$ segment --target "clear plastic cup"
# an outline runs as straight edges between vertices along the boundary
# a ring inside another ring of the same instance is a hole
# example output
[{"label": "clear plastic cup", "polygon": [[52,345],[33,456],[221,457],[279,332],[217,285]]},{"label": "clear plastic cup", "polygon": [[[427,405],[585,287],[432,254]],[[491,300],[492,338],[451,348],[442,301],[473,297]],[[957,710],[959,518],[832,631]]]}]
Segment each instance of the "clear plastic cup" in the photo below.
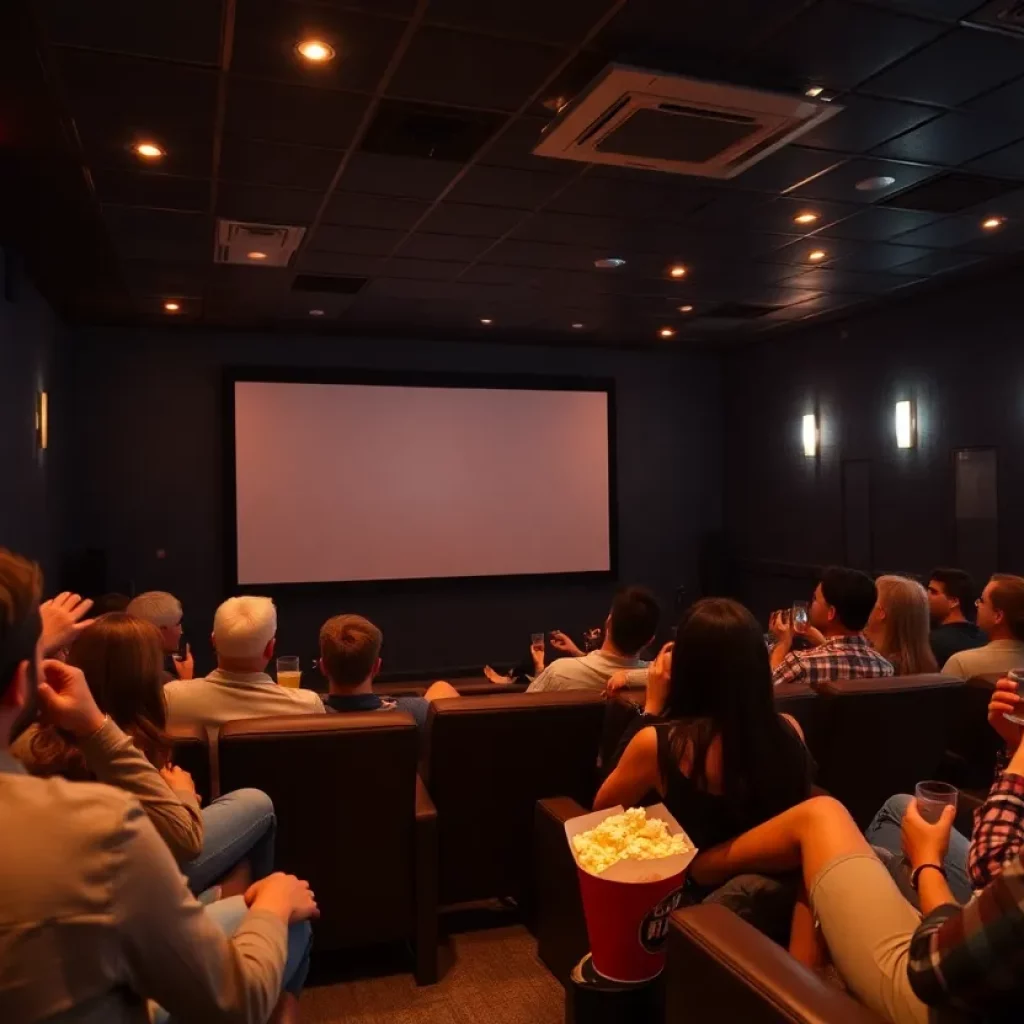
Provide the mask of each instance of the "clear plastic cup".
[{"label": "clear plastic cup", "polygon": [[301,675],[300,660],[298,656],[281,656],[276,659],[277,675],[277,681],[279,685],[291,688],[299,688],[301,684]]},{"label": "clear plastic cup", "polygon": [[[1018,694],[1024,695],[1024,689],[1021,685],[1024,681],[1024,668],[1012,669],[1007,673],[1007,677],[1018,683]],[[1004,719],[1020,726],[1024,726],[1024,710],[1020,713],[1014,714],[1008,713],[1004,714]]]},{"label": "clear plastic cup", "polygon": [[919,813],[924,820],[933,824],[938,822],[945,807],[951,804],[955,809],[958,799],[958,789],[950,784],[944,782],[931,780],[918,783],[915,789],[915,797]]}]

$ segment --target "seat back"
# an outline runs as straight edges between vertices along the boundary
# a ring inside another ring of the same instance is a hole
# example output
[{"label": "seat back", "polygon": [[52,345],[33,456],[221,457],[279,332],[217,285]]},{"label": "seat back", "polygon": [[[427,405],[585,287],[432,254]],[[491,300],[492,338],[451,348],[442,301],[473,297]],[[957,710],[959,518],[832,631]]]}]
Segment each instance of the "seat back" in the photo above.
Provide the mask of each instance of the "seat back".
[{"label": "seat back", "polygon": [[1000,739],[987,723],[987,708],[996,682],[1004,673],[990,673],[970,678],[957,698],[960,706],[952,726],[949,738],[946,764],[949,780],[961,788],[987,789],[993,779],[997,756],[1003,745]]},{"label": "seat back", "polygon": [[938,674],[922,675],[833,681],[815,686],[818,695],[809,746],[819,765],[818,784],[845,804],[859,825],[866,826],[887,797],[899,792],[913,792],[918,781],[937,777],[964,683],[960,678]]},{"label": "seat back", "polygon": [[396,711],[262,718],[225,723],[219,734],[219,767],[222,792],[253,785],[272,797],[277,817],[276,863],[284,870],[309,881],[322,912],[316,928],[319,949],[338,949],[412,937],[414,926],[414,845],[417,732],[412,716]]},{"label": "seat back", "polygon": [[624,688],[606,701],[600,749],[600,772],[602,778],[606,777],[614,766],[619,749],[628,728],[634,724],[643,710],[646,693],[645,688]]},{"label": "seat back", "polygon": [[213,797],[211,758],[211,751],[206,731],[200,727],[180,727],[169,733],[172,744],[172,761],[191,775],[197,792],[205,806]]},{"label": "seat back", "polygon": [[600,693],[564,691],[560,692],[438,700],[430,705],[423,775],[438,812],[440,903],[445,904],[499,896],[526,897],[529,888],[533,815],[536,801],[551,796],[570,796],[589,808],[593,799],[605,701]]}]

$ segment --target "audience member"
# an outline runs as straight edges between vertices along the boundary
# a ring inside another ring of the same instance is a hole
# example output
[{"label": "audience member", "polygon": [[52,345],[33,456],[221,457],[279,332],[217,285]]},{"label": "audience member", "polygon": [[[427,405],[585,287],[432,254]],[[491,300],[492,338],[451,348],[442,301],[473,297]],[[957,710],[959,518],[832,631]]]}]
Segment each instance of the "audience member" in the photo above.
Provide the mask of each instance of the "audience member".
[{"label": "audience member", "polygon": [[235,719],[292,714],[325,713],[320,697],[311,689],[280,687],[264,670],[274,654],[277,625],[276,608],[269,597],[242,596],[228,599],[216,610],[212,639],[219,667],[204,678],[171,682],[165,688],[169,725],[173,728],[184,726],[217,727]]},{"label": "audience member", "polygon": [[424,696],[386,697],[373,692],[373,682],[381,667],[380,652],[383,638],[380,629],[367,619],[357,615],[338,615],[326,621],[320,629],[320,669],[329,682],[329,693],[323,702],[329,712],[347,712],[400,710],[412,715],[421,731],[425,724],[430,701],[459,696],[458,692],[445,681],[434,682]]},{"label": "audience member", "polygon": [[194,660],[189,646],[186,642],[184,655],[179,655],[183,631],[182,624],[183,613],[181,604],[175,596],[167,592],[149,591],[138,595],[129,602],[124,610],[129,614],[150,623],[158,629],[162,642],[165,659],[165,671],[167,679],[192,679],[194,675]]},{"label": "audience member", "polygon": [[877,600],[871,612],[864,632],[873,647],[891,663],[897,676],[937,672],[938,666],[929,643],[929,607],[927,593],[919,583],[906,577],[894,575],[884,575],[876,578]]},{"label": "audience member", "polygon": [[167,734],[162,675],[163,644],[154,625],[121,612],[101,616],[78,637],[71,649],[67,663],[83,672],[97,706],[115,722],[159,773],[132,774],[122,778],[115,765],[90,765],[86,750],[52,724],[33,724],[12,743],[11,751],[35,775],[48,777],[58,775],[70,780],[96,780],[121,787],[136,797],[181,867],[193,892],[200,893],[246,858],[253,881],[268,875],[273,869],[275,817],[271,799],[257,789],[238,789],[201,808],[191,776],[171,763],[171,740]]},{"label": "audience member", "polygon": [[93,606],[93,616],[97,617],[112,612],[121,612],[126,611],[131,601],[128,595],[117,592],[109,592],[94,599]]},{"label": "audience member", "polygon": [[661,610],[653,593],[642,587],[629,585],[616,594],[606,622],[604,641],[599,649],[585,654],[560,658],[544,668],[542,650],[536,664],[538,674],[528,687],[527,692],[586,689],[603,691],[612,675],[621,670],[641,670],[636,673],[637,682],[643,684],[646,680],[647,662],[639,658],[640,652],[653,641]]},{"label": "audience member", "polygon": [[833,680],[893,676],[893,665],[874,649],[862,633],[877,599],[877,590],[873,581],[864,573],[844,567],[826,568],[815,590],[808,614],[809,628],[803,634],[815,646],[808,650],[792,651],[794,631],[788,611],[773,613],[770,628],[777,641],[770,653],[774,684],[803,683],[813,685]]},{"label": "audience member", "polygon": [[163,1004],[158,1019],[266,1022],[274,1011],[276,1021],[296,1020],[297,998],[308,964],[311,919],[318,911],[308,884],[280,872],[259,881],[243,896],[203,906],[191,895],[171,854],[134,797],[115,786],[30,777],[7,749],[7,737],[27,704],[33,718],[36,701],[50,723],[72,736],[99,777],[119,762],[124,776],[149,774],[160,783],[158,772],[111,719],[99,710],[80,669],[42,657],[45,652],[67,644],[77,631],[73,615],[47,619],[38,603],[42,579],[36,565],[0,549],[0,836],[0,876],[7,881],[0,894],[0,1019],[11,1024],[38,1020],[143,1022],[148,1019],[146,998]]},{"label": "audience member", "polygon": [[988,638],[988,643],[981,647],[959,651],[948,659],[941,670],[945,673],[958,676],[966,679],[983,674],[1004,673],[1024,665],[1024,578],[1006,574],[994,574],[977,601],[977,623]]},{"label": "audience member", "polygon": [[932,627],[930,642],[938,665],[943,667],[952,656],[960,651],[980,647],[987,642],[986,634],[968,617],[973,616],[977,591],[974,582],[968,573],[954,568],[935,568],[929,575],[928,594]]}]

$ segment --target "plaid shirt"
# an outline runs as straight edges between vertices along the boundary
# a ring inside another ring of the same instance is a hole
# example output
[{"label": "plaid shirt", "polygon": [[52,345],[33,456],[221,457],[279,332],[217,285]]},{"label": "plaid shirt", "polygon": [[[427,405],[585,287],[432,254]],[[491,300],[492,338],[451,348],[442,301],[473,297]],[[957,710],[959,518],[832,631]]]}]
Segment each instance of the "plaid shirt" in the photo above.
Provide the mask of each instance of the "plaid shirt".
[{"label": "plaid shirt", "polygon": [[773,681],[775,685],[794,683],[814,684],[839,679],[871,678],[893,676],[895,671],[891,663],[871,647],[869,641],[861,634],[838,637],[810,650],[789,652],[773,673]]},{"label": "plaid shirt", "polygon": [[[1000,838],[992,844],[1007,855],[1012,843],[1016,851],[1012,860],[999,862],[1000,873],[965,908],[951,903],[937,908],[923,920],[911,939],[908,977],[913,990],[926,1005],[986,1013],[985,1020],[1020,1021],[1024,971],[1024,862],[1021,858],[1020,807],[1012,811],[1019,828],[1015,837],[1009,836],[1010,820],[1006,812],[1014,800],[1019,806],[1024,780],[1018,776],[1004,776],[994,789],[981,814],[974,836],[994,834]],[[971,850],[971,875],[975,877],[975,851]]]},{"label": "plaid shirt", "polygon": [[972,885],[977,889],[983,888],[1001,873],[1005,863],[1016,858],[1024,844],[1024,777],[1007,773],[1001,775],[993,785],[986,801],[976,812],[974,829],[968,857],[968,870]]}]

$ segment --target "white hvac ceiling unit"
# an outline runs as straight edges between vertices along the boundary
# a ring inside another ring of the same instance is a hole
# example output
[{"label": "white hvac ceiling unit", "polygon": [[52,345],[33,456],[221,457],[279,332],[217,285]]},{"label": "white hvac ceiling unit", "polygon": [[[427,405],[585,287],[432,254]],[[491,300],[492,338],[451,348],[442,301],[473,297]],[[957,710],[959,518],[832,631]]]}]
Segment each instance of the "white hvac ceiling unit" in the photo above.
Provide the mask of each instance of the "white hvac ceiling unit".
[{"label": "white hvac ceiling unit", "polygon": [[300,244],[305,231],[304,227],[241,222],[218,218],[214,259],[216,263],[242,264],[253,266],[285,267]]},{"label": "white hvac ceiling unit", "polygon": [[836,103],[702,80],[612,63],[553,120],[533,151],[535,155],[717,178],[732,178],[813,127],[838,113],[842,108]]}]

